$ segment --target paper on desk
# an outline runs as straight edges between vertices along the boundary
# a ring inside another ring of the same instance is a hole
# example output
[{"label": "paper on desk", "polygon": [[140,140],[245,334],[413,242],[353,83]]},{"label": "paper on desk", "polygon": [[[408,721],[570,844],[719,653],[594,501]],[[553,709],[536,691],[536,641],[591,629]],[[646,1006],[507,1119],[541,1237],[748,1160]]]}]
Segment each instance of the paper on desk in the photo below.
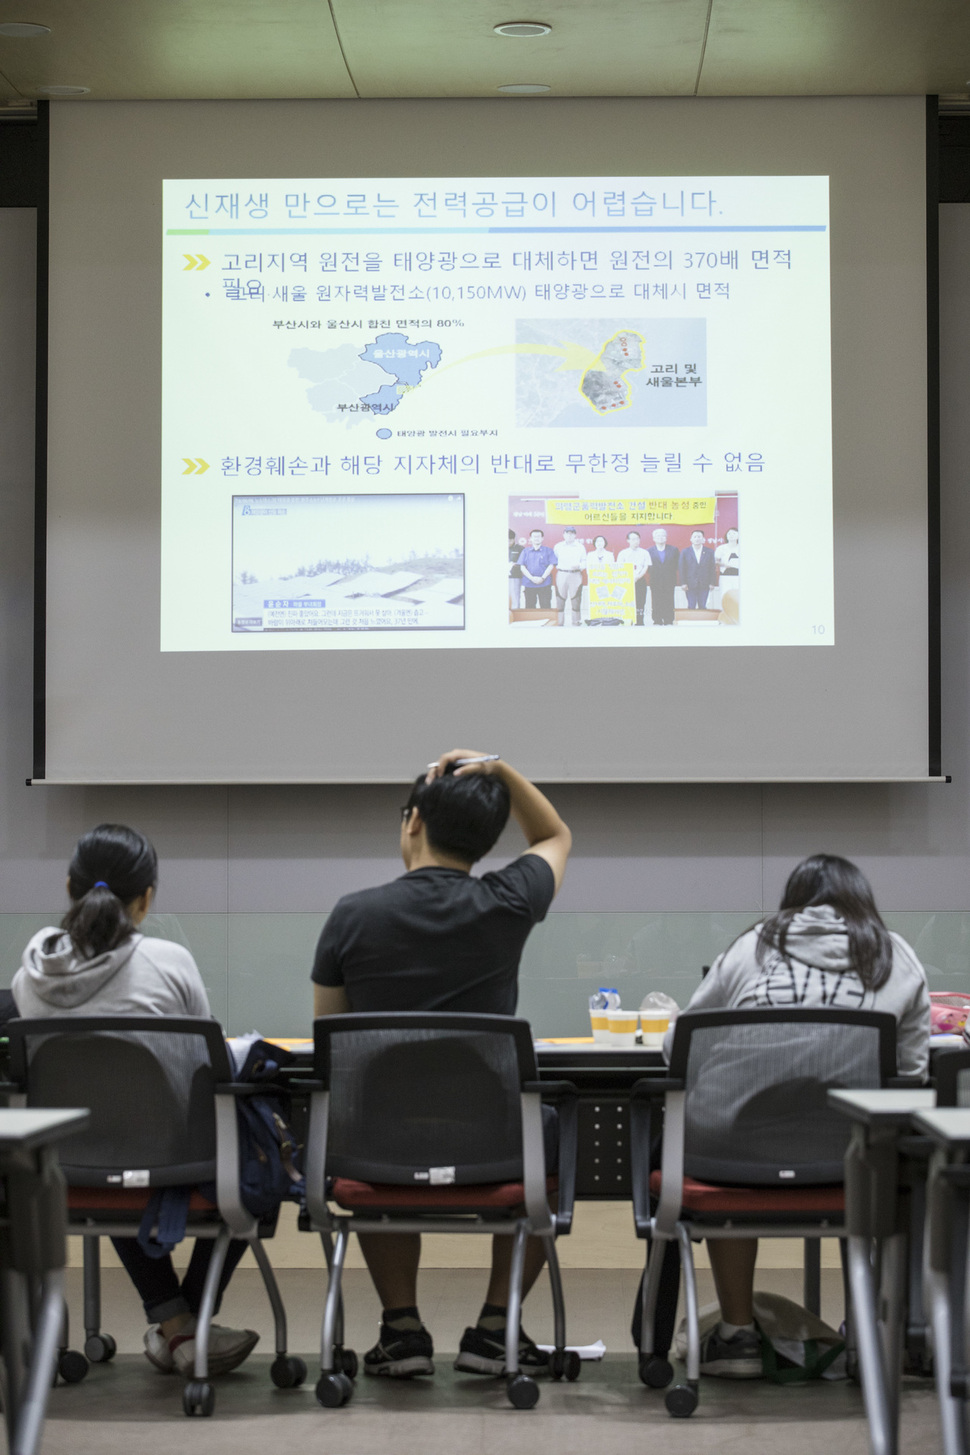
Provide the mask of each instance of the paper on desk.
[{"label": "paper on desk", "polygon": [[[607,1348],[601,1339],[594,1343],[584,1346],[567,1346],[567,1351],[577,1352],[581,1360],[592,1361],[602,1360]],[[545,1353],[553,1353],[556,1346],[540,1344],[536,1346]]]}]

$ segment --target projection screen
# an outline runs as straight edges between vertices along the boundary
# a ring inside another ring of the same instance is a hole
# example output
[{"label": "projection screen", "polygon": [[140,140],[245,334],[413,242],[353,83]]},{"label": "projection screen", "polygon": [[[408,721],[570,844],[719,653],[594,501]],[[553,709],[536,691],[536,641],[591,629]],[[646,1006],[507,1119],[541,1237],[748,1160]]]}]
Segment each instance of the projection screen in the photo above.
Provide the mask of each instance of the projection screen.
[{"label": "projection screen", "polygon": [[919,98],[787,100],[556,100],[82,104],[51,108],[46,622],[39,778],[48,782],[399,781],[451,743],[500,752],[542,781],[926,778],[929,752],[925,105]]}]

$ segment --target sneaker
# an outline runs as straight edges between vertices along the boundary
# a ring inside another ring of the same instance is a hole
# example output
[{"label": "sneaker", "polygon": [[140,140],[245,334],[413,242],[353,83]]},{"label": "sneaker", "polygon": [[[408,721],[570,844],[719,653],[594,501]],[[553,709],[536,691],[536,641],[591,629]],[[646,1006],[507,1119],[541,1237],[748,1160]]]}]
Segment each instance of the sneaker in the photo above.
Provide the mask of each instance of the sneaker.
[{"label": "sneaker", "polygon": [[149,1326],[144,1336],[144,1352],[149,1361],[161,1372],[170,1374],[174,1372],[175,1365],[173,1355],[169,1346],[169,1341],[162,1333],[158,1323]]},{"label": "sneaker", "polygon": [[432,1337],[427,1329],[398,1331],[382,1323],[379,1342],[363,1356],[363,1366],[365,1374],[395,1378],[408,1378],[418,1375],[430,1375],[434,1373]]},{"label": "sneaker", "polygon": [[700,1352],[700,1373],[734,1379],[750,1379],[763,1377],[761,1340],[757,1332],[740,1329],[729,1339],[722,1334],[718,1325],[702,1338]]},{"label": "sneaker", "polygon": [[[456,1371],[487,1375],[502,1376],[506,1370],[504,1330],[489,1331],[477,1326],[466,1328],[460,1342],[459,1351],[453,1366]],[[520,1329],[518,1357],[520,1369],[527,1371],[547,1368],[550,1355],[538,1348],[528,1335]]]},{"label": "sneaker", "polygon": [[[210,1376],[225,1374],[239,1366],[255,1348],[260,1336],[255,1331],[234,1329],[211,1323],[208,1344],[208,1372]],[[194,1326],[172,1337],[169,1343],[175,1370],[190,1379],[194,1377],[194,1367],[196,1348]]]}]

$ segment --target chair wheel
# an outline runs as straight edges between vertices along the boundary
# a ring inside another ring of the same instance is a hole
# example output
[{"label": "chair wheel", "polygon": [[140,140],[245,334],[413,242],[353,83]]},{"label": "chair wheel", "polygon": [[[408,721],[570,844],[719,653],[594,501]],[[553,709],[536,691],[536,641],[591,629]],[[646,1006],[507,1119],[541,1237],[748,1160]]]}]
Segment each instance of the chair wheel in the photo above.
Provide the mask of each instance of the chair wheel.
[{"label": "chair wheel", "polygon": [[640,1356],[638,1366],[639,1379],[647,1386],[658,1389],[667,1387],[673,1379],[673,1367],[665,1358],[652,1354]]},{"label": "chair wheel", "polygon": [[535,1381],[529,1377],[521,1374],[516,1374],[507,1377],[507,1394],[510,1402],[516,1409],[528,1409],[533,1407],[537,1404],[539,1397],[539,1388]]},{"label": "chair wheel", "polygon": [[348,1402],[354,1389],[349,1377],[341,1372],[326,1372],[321,1374],[316,1386],[315,1392],[318,1403],[327,1408],[339,1408]]},{"label": "chair wheel", "polygon": [[301,1358],[280,1353],[271,1365],[270,1374],[273,1383],[277,1388],[284,1389],[299,1387],[305,1380],[307,1373],[307,1366]]},{"label": "chair wheel", "polygon": [[351,1380],[356,1379],[359,1367],[358,1356],[352,1348],[334,1348],[334,1358],[336,1367]]},{"label": "chair wheel", "polygon": [[184,1413],[188,1416],[194,1416],[209,1417],[213,1414],[215,1405],[215,1391],[210,1383],[192,1380],[184,1386],[182,1399]]},{"label": "chair wheel", "polygon": [[107,1363],[114,1357],[117,1351],[116,1340],[108,1334],[99,1333],[88,1336],[84,1345],[84,1355],[90,1363]]},{"label": "chair wheel", "polygon": [[696,1410],[698,1403],[698,1391],[689,1385],[678,1385],[668,1391],[664,1400],[665,1405],[669,1413],[675,1418],[687,1418]]},{"label": "chair wheel", "polygon": [[86,1377],[89,1367],[88,1361],[83,1354],[78,1351],[68,1349],[61,1351],[58,1357],[56,1369],[60,1378],[67,1384],[75,1384],[80,1382]]},{"label": "chair wheel", "polygon": [[554,1381],[558,1381],[565,1377],[570,1383],[578,1379],[581,1371],[581,1361],[577,1350],[555,1350],[551,1352],[548,1366],[550,1375]]}]

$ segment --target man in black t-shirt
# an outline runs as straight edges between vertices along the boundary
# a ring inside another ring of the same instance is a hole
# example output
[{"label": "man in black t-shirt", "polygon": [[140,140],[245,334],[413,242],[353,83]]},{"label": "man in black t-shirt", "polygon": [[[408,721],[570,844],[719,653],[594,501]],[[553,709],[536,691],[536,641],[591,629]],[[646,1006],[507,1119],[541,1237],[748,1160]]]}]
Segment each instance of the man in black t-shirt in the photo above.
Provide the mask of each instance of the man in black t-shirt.
[{"label": "man in black t-shirt", "polygon": [[[407,873],[389,884],[342,897],[329,916],[318,944],[312,973],[315,1015],[394,1010],[458,1011],[513,1015],[516,1009],[518,965],[531,926],[543,918],[560,886],[572,841],[569,829],[543,794],[507,763],[470,750],[452,750],[416,780],[401,817],[400,848]],[[421,1237],[415,1234],[362,1235],[358,1239],[383,1307],[379,1342],[364,1357],[365,1372],[400,1377],[433,1373],[433,1344],[415,1305]],[[458,1370],[497,1375],[504,1371],[505,1326],[512,1238],[494,1237],[490,1284],[477,1326],[466,1329],[454,1367]],[[470,868],[492,849],[512,812],[527,839],[527,850],[505,868],[473,878]],[[533,1237],[528,1243],[522,1295],[530,1289],[544,1264],[542,1241]],[[545,1364],[546,1358],[520,1330],[520,1361],[525,1367]]]}]

